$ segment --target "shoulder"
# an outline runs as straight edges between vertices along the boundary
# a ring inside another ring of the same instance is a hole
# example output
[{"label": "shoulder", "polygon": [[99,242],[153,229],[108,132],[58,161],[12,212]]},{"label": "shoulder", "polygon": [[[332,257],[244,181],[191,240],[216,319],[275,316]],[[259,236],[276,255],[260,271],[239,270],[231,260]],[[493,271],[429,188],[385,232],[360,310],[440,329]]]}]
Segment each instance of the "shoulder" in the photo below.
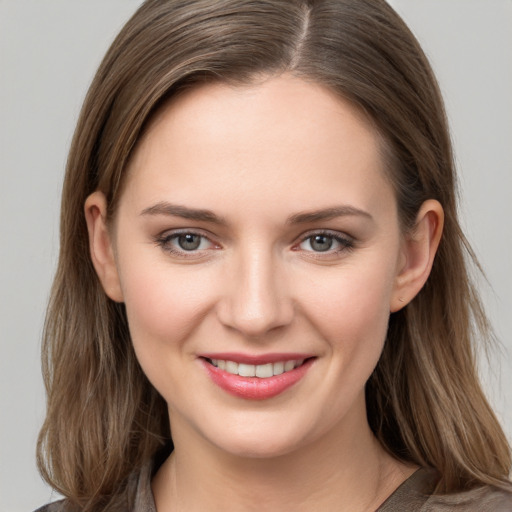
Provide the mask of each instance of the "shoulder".
[{"label": "shoulder", "polygon": [[66,507],[65,500],[58,500],[60,501],[53,502],[40,507],[33,512],[67,512],[69,509]]},{"label": "shoulder", "polygon": [[458,493],[446,496],[430,496],[421,512],[512,512],[512,491],[509,492],[488,486],[484,486],[470,491]]},{"label": "shoulder", "polygon": [[[155,460],[153,459],[140,468],[134,470],[128,477],[121,492],[107,499],[103,503],[94,505],[94,510],[100,510],[104,512],[122,512],[142,510],[146,512],[156,512],[156,508],[154,502],[151,490],[151,479],[155,466]],[[35,510],[34,512],[82,512],[83,508],[65,499],[46,504]]]},{"label": "shoulder", "polygon": [[420,468],[400,486],[394,492],[379,508],[377,512],[395,512],[405,510],[419,512],[512,512],[512,485],[510,491],[504,490],[489,486],[484,486],[468,491],[444,495],[434,495],[439,476],[435,470],[427,468]]}]

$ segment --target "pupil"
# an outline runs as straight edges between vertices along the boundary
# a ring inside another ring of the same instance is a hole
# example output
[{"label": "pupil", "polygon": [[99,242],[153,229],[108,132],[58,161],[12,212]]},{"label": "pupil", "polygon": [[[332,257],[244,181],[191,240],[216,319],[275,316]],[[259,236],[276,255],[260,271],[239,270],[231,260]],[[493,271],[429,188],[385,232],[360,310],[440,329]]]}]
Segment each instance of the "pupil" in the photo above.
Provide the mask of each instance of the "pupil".
[{"label": "pupil", "polygon": [[199,247],[200,243],[200,238],[198,235],[190,234],[179,235],[178,241],[180,248],[187,251],[195,250]]},{"label": "pupil", "polygon": [[331,237],[329,237],[322,235],[317,235],[315,236],[314,236],[311,242],[311,247],[316,251],[322,252],[325,251],[329,250],[332,246],[333,242]]}]

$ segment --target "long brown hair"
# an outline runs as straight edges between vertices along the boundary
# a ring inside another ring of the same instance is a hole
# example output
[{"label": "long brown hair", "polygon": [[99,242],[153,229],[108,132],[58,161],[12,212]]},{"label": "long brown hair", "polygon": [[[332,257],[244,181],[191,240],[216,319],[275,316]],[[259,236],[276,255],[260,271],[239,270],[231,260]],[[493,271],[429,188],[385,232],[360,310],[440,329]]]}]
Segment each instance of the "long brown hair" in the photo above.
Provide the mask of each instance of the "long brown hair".
[{"label": "long brown hair", "polygon": [[83,207],[86,196],[100,189],[108,199],[110,216],[115,213],[130,155],[154,112],[181,90],[211,81],[224,81],[236,84],[250,83],[256,77],[289,73],[324,85],[360,108],[376,127],[384,142],[389,175],[395,189],[403,230],[411,228],[423,200],[438,199],[446,212],[444,234],[427,284],[407,307],[391,316],[384,352],[366,387],[369,424],[382,445],[398,459],[436,468],[441,477],[437,492],[452,492],[485,484],[506,487],[511,463],[510,449],[506,439],[481,390],[475,367],[474,342],[485,343],[490,339],[487,321],[468,273],[468,263],[475,259],[457,221],[456,182],[451,145],[441,95],[429,64],[412,33],[384,0],[148,0],[141,6],[114,41],[95,76],[84,103],[70,150],[62,199],[60,257],[47,314],[43,347],[43,369],[48,397],[47,416],[39,437],[38,462],[43,477],[74,504],[85,510],[102,510],[124,492],[129,474],[147,462],[170,437],[166,404],[146,379],[134,356],[123,305],[106,298],[90,261]]}]

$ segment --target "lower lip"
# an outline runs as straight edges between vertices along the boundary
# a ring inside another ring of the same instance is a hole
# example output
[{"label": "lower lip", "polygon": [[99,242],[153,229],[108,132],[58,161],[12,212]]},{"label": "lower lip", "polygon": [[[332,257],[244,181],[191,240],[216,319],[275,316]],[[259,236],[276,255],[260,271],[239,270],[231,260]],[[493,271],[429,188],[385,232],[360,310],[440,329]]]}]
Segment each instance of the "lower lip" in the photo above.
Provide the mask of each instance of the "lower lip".
[{"label": "lower lip", "polygon": [[265,400],[279,395],[302,379],[313,363],[314,359],[311,358],[298,367],[282,374],[267,378],[247,377],[231,374],[214,366],[207,361],[203,359],[202,362],[212,381],[225,391],[235,396],[250,400]]}]

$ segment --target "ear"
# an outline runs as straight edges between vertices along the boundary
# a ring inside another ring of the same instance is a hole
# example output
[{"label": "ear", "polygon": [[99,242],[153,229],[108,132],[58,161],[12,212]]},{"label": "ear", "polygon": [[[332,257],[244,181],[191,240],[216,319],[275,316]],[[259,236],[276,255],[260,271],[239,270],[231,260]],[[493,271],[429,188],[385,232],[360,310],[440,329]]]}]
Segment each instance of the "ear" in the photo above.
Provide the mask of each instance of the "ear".
[{"label": "ear", "polygon": [[414,298],[424,285],[430,273],[436,252],[438,248],[442,233],[444,221],[444,212],[440,203],[435,200],[427,200],[422,205],[418,213],[413,231],[404,236],[401,261],[400,262],[390,306],[391,313],[400,310]]},{"label": "ear", "polygon": [[88,230],[90,255],[97,274],[105,292],[111,299],[117,302],[123,302],[123,295],[120,283],[115,256],[114,248],[111,235],[106,222],[107,216],[107,200],[102,192],[96,191],[86,199],[84,207],[86,221]]}]

